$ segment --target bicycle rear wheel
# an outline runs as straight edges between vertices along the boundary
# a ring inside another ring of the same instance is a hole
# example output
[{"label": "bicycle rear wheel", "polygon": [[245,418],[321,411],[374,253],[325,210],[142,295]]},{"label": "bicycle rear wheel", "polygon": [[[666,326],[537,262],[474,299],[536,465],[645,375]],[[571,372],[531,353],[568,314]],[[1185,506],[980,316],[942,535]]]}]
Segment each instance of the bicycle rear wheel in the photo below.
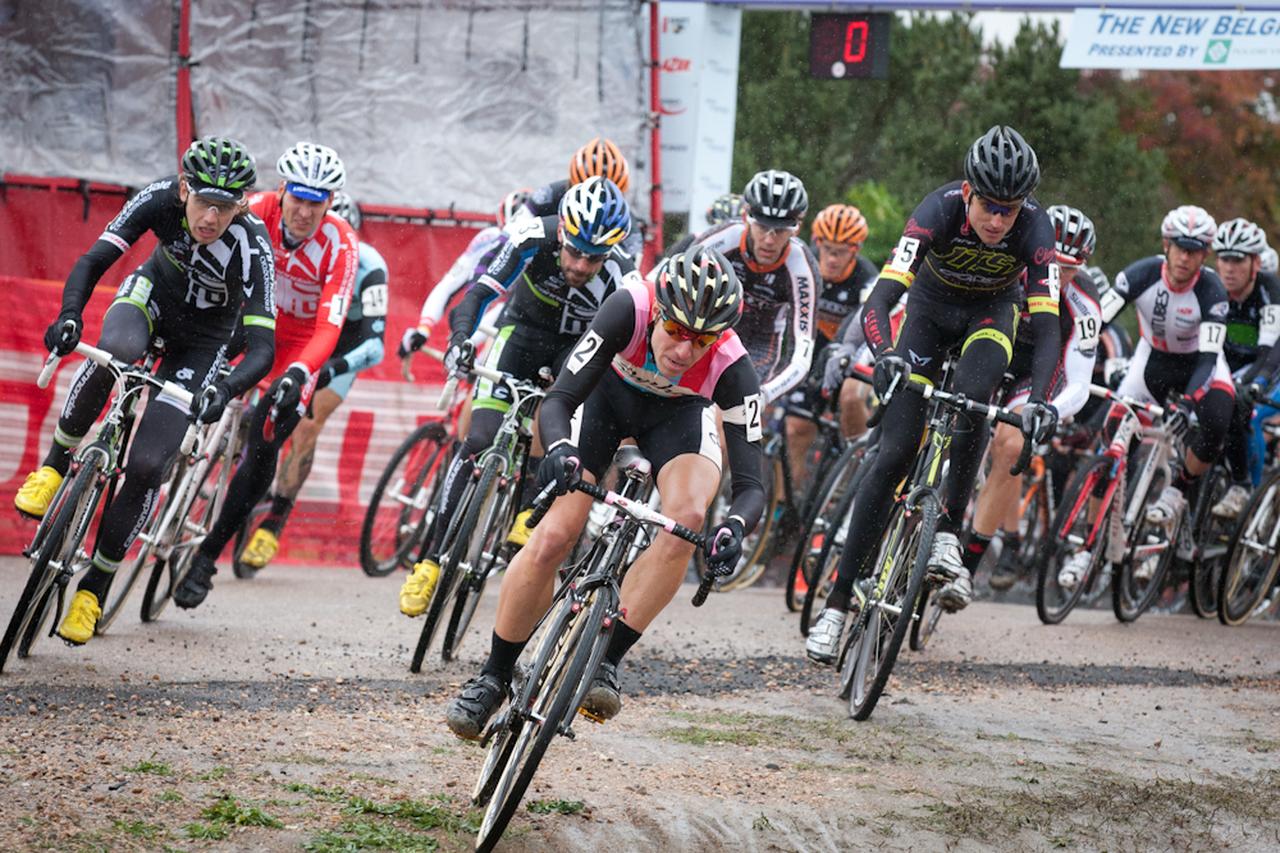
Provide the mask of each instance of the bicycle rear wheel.
[{"label": "bicycle rear wheel", "polygon": [[519,489],[514,482],[506,488],[489,488],[485,493],[475,536],[464,566],[465,571],[459,583],[441,645],[441,656],[444,661],[452,661],[473,616],[489,575],[497,566],[513,519],[512,506]]},{"label": "bicycle rear wheel", "polygon": [[604,619],[610,608],[610,596],[597,592],[587,606],[573,612],[575,602],[570,597],[563,600],[560,609],[568,614],[557,617],[561,638],[555,645],[556,651],[542,671],[530,675],[538,689],[530,691],[531,701],[524,713],[525,723],[493,787],[477,838],[476,850],[489,852],[496,845],[523,797],[551,740],[569,724],[604,652],[611,632],[604,627]]},{"label": "bicycle rear wheel", "polygon": [[187,469],[187,460],[176,456],[172,463],[172,473],[166,478],[151,514],[135,539],[116,573],[102,608],[102,614],[94,633],[102,636],[118,616],[148,561],[154,556],[157,544],[164,535],[164,525],[169,519],[169,503],[174,499]]},{"label": "bicycle rear wheel", "polygon": [[1223,625],[1238,626],[1247,621],[1264,599],[1275,582],[1280,563],[1280,470],[1263,481],[1246,506],[1231,542],[1229,553],[1219,582],[1218,599],[1218,616]]},{"label": "bicycle rear wheel", "polygon": [[[1077,470],[1066,487],[1063,497],[1039,555],[1036,585],[1036,613],[1044,625],[1060,624],[1080,601],[1086,589],[1092,585],[1104,559],[1106,550],[1107,524],[1105,519],[1092,546],[1087,543],[1093,526],[1090,510],[1091,497],[1107,480],[1112,461],[1104,456]],[[1080,553],[1088,552],[1090,558],[1084,572],[1074,583],[1064,586],[1061,570],[1066,562]],[[1094,519],[1104,518],[1111,505],[1095,507]]]},{"label": "bicycle rear wheel", "polygon": [[1218,611],[1218,590],[1234,526],[1232,521],[1213,516],[1212,509],[1231,487],[1230,479],[1224,467],[1215,464],[1203,478],[1190,515],[1192,539],[1196,544],[1196,554],[1190,573],[1189,596],[1194,612],[1203,619],[1213,617]]},{"label": "bicycle rear wheel", "polygon": [[935,632],[944,610],[937,596],[932,594],[933,590],[930,584],[926,582],[923,587],[918,598],[912,620],[909,644],[911,651],[924,651]]},{"label": "bicycle rear wheel", "polygon": [[907,635],[924,581],[940,511],[936,495],[924,494],[917,510],[908,515],[900,503],[887,530],[890,544],[887,569],[879,562],[877,576],[881,582],[868,598],[866,624],[857,644],[849,653],[855,655],[854,672],[849,699],[850,715],[860,722],[870,717],[890,678],[901,644]]},{"label": "bicycle rear wheel", "polygon": [[360,542],[360,560],[363,571],[371,577],[385,576],[406,563],[410,553],[421,539],[434,505],[435,488],[442,478],[435,476],[447,463],[450,440],[442,422],[428,422],[417,428],[393,453],[377,482],[362,523]]},{"label": "bicycle rear wheel", "polygon": [[837,509],[859,467],[864,448],[856,444],[850,444],[844,451],[818,487],[815,498],[810,502],[806,516],[802,521],[798,541],[788,574],[784,595],[787,609],[797,613],[803,606],[804,593],[797,590],[803,577],[806,592],[809,579],[813,572],[813,565],[821,554],[822,546],[831,524],[831,516]]},{"label": "bicycle rear wheel", "polygon": [[808,587],[800,610],[800,633],[807,637],[812,622],[816,601],[825,602],[835,583],[845,544],[856,488],[851,486],[831,515],[826,517],[826,531],[818,557],[811,563],[811,571],[807,578]]},{"label": "bicycle rear wheel", "polygon": [[1135,528],[1130,537],[1128,551],[1112,576],[1112,610],[1120,622],[1133,622],[1152,605],[1159,594],[1174,558],[1181,526],[1186,523],[1185,517],[1177,519],[1173,525],[1166,526],[1149,522],[1145,515],[1151,496],[1159,494],[1164,485],[1162,478],[1158,476],[1152,478],[1147,490],[1138,503],[1139,513]]}]

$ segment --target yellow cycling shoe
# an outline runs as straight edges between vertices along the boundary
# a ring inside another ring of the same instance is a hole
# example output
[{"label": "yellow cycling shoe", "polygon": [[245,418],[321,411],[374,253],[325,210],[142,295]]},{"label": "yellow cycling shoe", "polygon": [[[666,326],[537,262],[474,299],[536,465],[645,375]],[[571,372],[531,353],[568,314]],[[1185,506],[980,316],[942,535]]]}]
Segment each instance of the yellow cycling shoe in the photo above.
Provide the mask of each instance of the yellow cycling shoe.
[{"label": "yellow cycling shoe", "polygon": [[415,617],[425,612],[440,575],[440,567],[435,561],[428,559],[415,564],[412,574],[404,583],[400,592],[400,610],[405,615]]},{"label": "yellow cycling shoe", "polygon": [[15,496],[14,505],[22,514],[38,519],[43,518],[52,500],[63,480],[63,475],[50,466],[43,466],[29,474]]},{"label": "yellow cycling shoe", "polygon": [[279,539],[274,533],[267,529],[259,527],[255,532],[249,543],[240,556],[240,562],[248,566],[259,569],[269,564],[279,550]]},{"label": "yellow cycling shoe", "polygon": [[88,590],[80,590],[75,593],[67,612],[56,633],[69,644],[82,645],[92,638],[98,621],[102,613],[97,596]]},{"label": "yellow cycling shoe", "polygon": [[527,526],[527,522],[532,514],[532,509],[526,509],[517,514],[516,518],[508,535],[506,541],[517,546],[522,547],[527,544],[531,534],[530,530]]}]

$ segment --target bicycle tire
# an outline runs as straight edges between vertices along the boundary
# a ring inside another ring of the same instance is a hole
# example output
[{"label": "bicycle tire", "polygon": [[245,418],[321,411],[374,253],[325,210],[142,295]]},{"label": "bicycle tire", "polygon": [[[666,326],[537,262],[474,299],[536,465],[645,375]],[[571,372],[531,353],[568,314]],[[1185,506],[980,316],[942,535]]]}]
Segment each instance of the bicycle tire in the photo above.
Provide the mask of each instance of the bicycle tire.
[{"label": "bicycle tire", "polygon": [[798,613],[803,605],[803,596],[797,596],[797,583],[803,571],[807,583],[812,570],[806,571],[806,561],[813,562],[821,553],[821,546],[814,547],[814,539],[820,536],[825,540],[827,524],[825,514],[835,509],[858,468],[863,448],[851,443],[841,455],[834,466],[824,478],[801,524],[801,531],[788,573],[784,594],[785,603],[789,611]]},{"label": "bicycle tire", "polygon": [[1280,526],[1280,469],[1265,479],[1251,497],[1234,532],[1225,566],[1219,581],[1218,600],[1218,619],[1225,626],[1238,626],[1247,621],[1271,589],[1280,568],[1280,549],[1277,545],[1277,530]]},{"label": "bicycle tire", "polygon": [[[1152,494],[1158,494],[1157,487],[1164,488],[1160,477],[1153,477],[1137,505],[1140,509],[1136,526],[1130,534],[1125,556],[1115,568],[1112,577],[1112,608],[1117,619],[1122,622],[1135,622],[1151,605],[1159,594],[1174,558],[1181,526],[1186,523],[1185,514],[1170,528],[1159,533],[1162,527],[1146,521],[1146,509]],[[1135,576],[1141,550],[1160,544],[1143,541],[1150,536],[1149,529],[1164,537],[1164,544],[1156,559],[1149,578],[1144,580]],[[1133,472],[1142,470],[1134,467]]]},{"label": "bicycle tire", "polygon": [[[141,622],[148,623],[155,621],[167,606],[174,591],[186,576],[197,542],[211,527],[222,504],[217,493],[218,483],[228,463],[225,446],[217,449],[205,467],[198,485],[184,484],[170,524],[159,535],[172,540],[164,543],[169,556],[157,556],[153,562],[143,594],[140,610]],[[211,480],[214,492],[209,492]],[[193,535],[195,529],[202,532]]]},{"label": "bicycle tire", "polygon": [[[762,472],[762,483],[767,499],[766,505],[754,530],[744,538],[741,556],[733,573],[713,585],[713,591],[724,593],[748,588],[757,582],[763,575],[769,560],[775,533],[781,516],[785,509],[778,472],[781,462],[776,458],[766,457]],[[726,484],[722,483],[721,493],[713,504],[717,509],[709,520],[707,529],[712,529],[726,516],[732,498],[725,494]],[[700,549],[696,551],[700,573],[706,573],[705,556]]]},{"label": "bicycle tire", "polygon": [[[60,488],[46,513],[52,519],[44,531],[39,549],[33,554],[31,571],[19,597],[0,643],[0,673],[4,668],[11,653],[21,641],[26,641],[33,623],[42,622],[47,611],[47,595],[51,593],[59,572],[50,568],[49,564],[56,553],[63,558],[68,545],[67,538],[79,513],[80,503],[92,485],[100,466],[86,463],[64,488]],[[23,642],[28,653],[31,642]],[[73,542],[73,549],[79,547],[79,542]]]},{"label": "bicycle tire", "polygon": [[[577,705],[588,681],[593,675],[590,664],[602,658],[610,632],[602,626],[609,603],[608,596],[596,593],[587,607],[582,607],[567,626],[568,638],[560,647],[560,653],[551,659],[549,671],[539,679],[541,683],[530,707],[531,715],[542,718],[542,724],[525,725],[494,788],[478,832],[476,848],[479,853],[488,853],[497,844],[520,803],[548,746],[564,724],[577,710]],[[566,599],[560,607],[573,608],[573,602]]]},{"label": "bicycle tire", "polygon": [[926,650],[930,641],[935,633],[942,614],[945,610],[938,599],[934,594],[930,584],[926,582],[919,595],[912,621],[909,639],[909,646],[912,651],[919,652]]},{"label": "bicycle tire", "polygon": [[1226,555],[1224,543],[1229,544],[1232,532],[1231,521],[1213,516],[1212,509],[1231,487],[1230,478],[1223,466],[1215,464],[1202,478],[1196,501],[1191,513],[1192,539],[1197,545],[1195,558],[1191,565],[1188,595],[1194,612],[1201,618],[1214,618],[1218,610],[1217,593]]},{"label": "bicycle tire", "polygon": [[440,657],[444,661],[452,661],[480,601],[490,569],[495,563],[511,529],[512,517],[511,507],[517,491],[515,484],[505,489],[496,488],[500,465],[495,465],[491,471],[487,463],[482,478],[493,474],[492,482],[486,483],[481,479],[480,487],[483,491],[484,500],[479,502],[479,518],[475,530],[481,534],[473,537],[470,550],[467,554],[466,569],[458,583],[448,623],[444,627],[444,637],[440,639]]},{"label": "bicycle tire", "polygon": [[494,488],[502,461],[497,455],[490,454],[482,460],[473,480],[467,484],[459,507],[460,521],[448,535],[440,563],[440,574],[430,600],[410,666],[411,673],[419,673],[428,650],[442,619],[447,603],[452,600],[465,573],[461,567],[470,545],[486,495]]},{"label": "bicycle tire", "polygon": [[[834,583],[843,552],[849,519],[851,515],[853,502],[861,476],[855,473],[854,479],[832,515],[832,520],[818,557],[813,563],[811,575],[807,577],[808,588],[800,610],[800,632],[806,638],[811,627],[815,601],[820,598],[825,601]],[[865,460],[858,470],[865,473],[868,468]]]},{"label": "bicycle tire", "polygon": [[[1066,488],[1051,527],[1052,534],[1047,537],[1037,560],[1036,599],[1037,615],[1042,623],[1048,625],[1060,624],[1078,604],[1085,592],[1093,583],[1106,553],[1107,521],[1103,521],[1086,570],[1073,589],[1066,589],[1059,584],[1060,569],[1065,559],[1080,549],[1074,549],[1068,537],[1087,539],[1092,527],[1089,517],[1089,504],[1097,484],[1104,481],[1112,464],[1111,458],[1099,457],[1086,466],[1077,468]],[[1097,517],[1103,517],[1112,507],[1108,505],[1097,507]]]},{"label": "bicycle tire", "polygon": [[[935,495],[926,492],[921,498],[919,508],[909,517],[899,505],[897,518],[887,529],[891,530],[894,524],[901,525],[891,569],[880,601],[873,604],[858,644],[857,662],[849,698],[850,713],[854,720],[864,721],[870,717],[889,680],[903,641],[906,637],[915,611],[915,603],[921,592],[940,515],[940,503]],[[897,616],[890,621],[891,612],[882,603],[899,609]],[[868,679],[868,666],[874,667]]]},{"label": "bicycle tire", "polygon": [[[432,495],[423,494],[429,479],[438,483],[440,478],[433,476],[438,469],[442,454],[448,443],[448,435],[441,421],[430,421],[419,426],[396,448],[382,472],[373,491],[362,522],[359,549],[361,568],[370,577],[386,576],[405,564],[405,560],[420,540],[432,507]],[[388,498],[399,504],[399,510],[386,511],[382,501]],[[406,467],[406,476],[397,480],[397,472],[403,463]],[[395,488],[395,483],[401,483],[409,488]]]}]

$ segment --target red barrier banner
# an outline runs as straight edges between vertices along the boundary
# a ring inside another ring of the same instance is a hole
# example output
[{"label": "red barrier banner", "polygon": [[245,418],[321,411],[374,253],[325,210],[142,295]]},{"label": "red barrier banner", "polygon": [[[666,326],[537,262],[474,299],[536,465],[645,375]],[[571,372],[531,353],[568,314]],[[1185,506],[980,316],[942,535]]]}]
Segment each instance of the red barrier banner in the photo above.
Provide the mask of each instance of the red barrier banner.
[{"label": "red barrier banner", "polygon": [[[394,351],[403,329],[416,323],[423,298],[475,234],[472,228],[367,220],[360,234],[380,251],[389,266],[389,309],[384,362],[360,374],[345,402],[330,418],[318,443],[314,465],[283,538],[280,560],[357,566],[360,527],[367,502],[391,453],[416,425],[434,416],[443,376],[439,365],[421,356],[414,365],[417,384],[404,383]],[[79,358],[65,358],[48,390],[34,384],[45,354],[42,332],[58,313],[63,280],[77,257],[88,247],[123,203],[123,196],[11,188],[0,199],[0,305],[4,322],[0,335],[0,516],[0,554],[18,554],[36,529],[34,523],[19,516],[10,501],[26,474],[37,467],[46,451]],[[101,321],[121,278],[139,265],[155,244],[149,236],[117,263],[98,286],[86,310],[86,341],[96,341]],[[431,344],[443,348],[448,330],[441,326]]]}]

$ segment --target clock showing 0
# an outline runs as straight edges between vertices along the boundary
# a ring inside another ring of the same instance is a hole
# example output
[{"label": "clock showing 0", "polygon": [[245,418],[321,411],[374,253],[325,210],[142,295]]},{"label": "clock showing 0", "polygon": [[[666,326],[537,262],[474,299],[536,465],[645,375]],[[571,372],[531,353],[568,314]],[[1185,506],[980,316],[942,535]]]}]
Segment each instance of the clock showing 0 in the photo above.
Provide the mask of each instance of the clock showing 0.
[{"label": "clock showing 0", "polygon": [[833,13],[811,15],[810,42],[810,72],[812,77],[823,79],[887,79],[889,64],[889,39],[891,15],[887,13],[842,14]]}]

